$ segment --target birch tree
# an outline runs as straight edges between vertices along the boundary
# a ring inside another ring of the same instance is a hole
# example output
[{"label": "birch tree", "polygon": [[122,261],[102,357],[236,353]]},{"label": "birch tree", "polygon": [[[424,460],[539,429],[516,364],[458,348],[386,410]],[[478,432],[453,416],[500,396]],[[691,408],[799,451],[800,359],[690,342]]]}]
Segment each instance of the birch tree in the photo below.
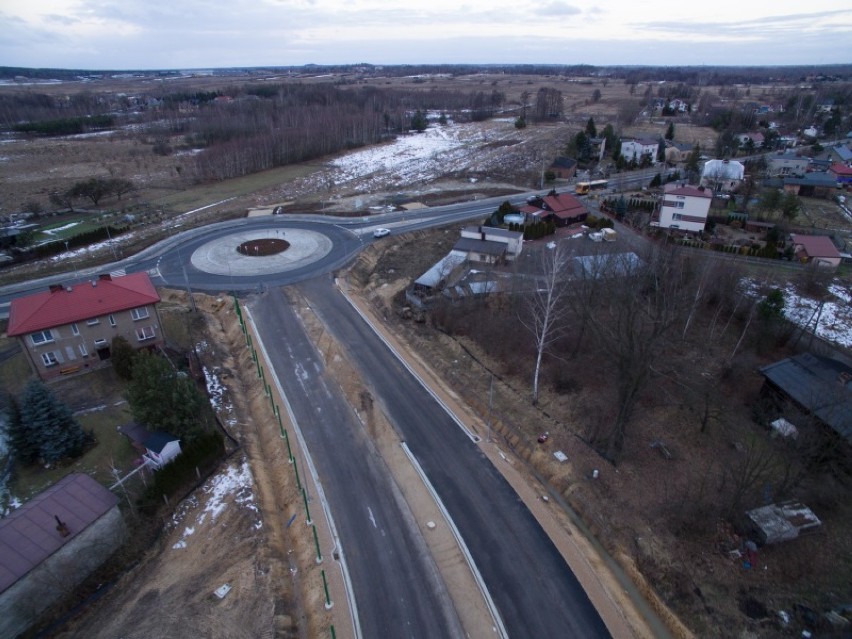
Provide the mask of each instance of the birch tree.
[{"label": "birch tree", "polygon": [[570,262],[570,256],[564,246],[557,243],[554,247],[543,250],[540,254],[541,277],[536,281],[534,290],[527,296],[526,313],[520,317],[521,324],[533,335],[536,353],[532,385],[532,403],[537,404],[539,397],[539,381],[543,357],[549,346],[562,335],[567,309],[565,302],[566,293],[567,268]]}]

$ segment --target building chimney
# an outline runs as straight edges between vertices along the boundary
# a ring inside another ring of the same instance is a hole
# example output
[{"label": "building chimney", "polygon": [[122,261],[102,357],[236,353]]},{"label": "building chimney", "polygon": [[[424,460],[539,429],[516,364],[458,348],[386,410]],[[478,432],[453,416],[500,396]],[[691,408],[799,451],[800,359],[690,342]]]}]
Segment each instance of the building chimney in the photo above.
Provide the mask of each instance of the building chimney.
[{"label": "building chimney", "polygon": [[91,285],[93,288],[97,286],[97,280],[92,280],[91,283]]},{"label": "building chimney", "polygon": [[70,531],[66,523],[61,521],[57,515],[54,515],[55,519],[56,519],[57,523],[56,529],[63,538],[70,535]]}]

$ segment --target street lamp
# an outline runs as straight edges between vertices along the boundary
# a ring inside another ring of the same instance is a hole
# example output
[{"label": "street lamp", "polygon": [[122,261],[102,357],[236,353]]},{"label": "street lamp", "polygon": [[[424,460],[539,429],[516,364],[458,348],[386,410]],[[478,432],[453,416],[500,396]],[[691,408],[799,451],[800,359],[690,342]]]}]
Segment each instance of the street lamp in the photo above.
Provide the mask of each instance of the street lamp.
[{"label": "street lamp", "polygon": [[[76,280],[78,276],[78,274],[76,264],[76,263],[72,258],[72,264],[74,271],[74,276]],[[66,252],[70,251],[69,250],[69,241],[64,239],[64,243],[66,248]]]}]

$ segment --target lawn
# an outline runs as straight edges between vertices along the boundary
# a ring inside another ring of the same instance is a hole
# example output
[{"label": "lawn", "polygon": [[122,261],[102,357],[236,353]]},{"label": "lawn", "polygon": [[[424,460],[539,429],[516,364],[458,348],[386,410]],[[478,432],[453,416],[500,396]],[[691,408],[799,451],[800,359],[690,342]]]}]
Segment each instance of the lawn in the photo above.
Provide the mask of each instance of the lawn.
[{"label": "lawn", "polygon": [[[11,497],[24,502],[68,474],[74,472],[84,472],[106,486],[112,485],[115,480],[111,469],[116,467],[123,475],[135,467],[133,462],[138,456],[126,437],[117,432],[116,427],[131,420],[128,407],[122,397],[123,387],[111,369],[103,369],[73,378],[64,379],[50,386],[55,395],[72,410],[83,428],[94,433],[96,443],[84,455],[74,460],[49,468],[38,465],[30,466],[15,465],[8,487]],[[0,382],[7,393],[18,396],[32,375],[24,355],[21,351],[0,363]],[[1,348],[8,339],[2,338],[0,342]]]}]

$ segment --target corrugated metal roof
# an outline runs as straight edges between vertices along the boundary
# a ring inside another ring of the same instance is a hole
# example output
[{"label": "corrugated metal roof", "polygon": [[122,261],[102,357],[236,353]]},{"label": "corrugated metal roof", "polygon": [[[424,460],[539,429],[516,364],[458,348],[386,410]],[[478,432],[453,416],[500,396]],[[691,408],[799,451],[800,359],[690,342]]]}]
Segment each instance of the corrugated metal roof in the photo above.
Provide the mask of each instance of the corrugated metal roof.
[{"label": "corrugated metal roof", "polygon": [[11,301],[7,335],[12,336],[21,335],[106,315],[159,302],[160,298],[147,273],[141,272],[113,279],[106,277],[68,287],[56,287],[51,290],[15,299]]},{"label": "corrugated metal roof", "polygon": [[[86,474],[72,473],[41,493],[0,521],[0,592],[3,592],[62,547],[73,539],[117,504],[117,497]],[[69,534],[63,537],[58,530],[56,516],[67,526]]]},{"label": "corrugated metal roof", "polygon": [[804,353],[769,365],[760,369],[761,373],[777,388],[852,443],[852,368],[835,359]]}]

